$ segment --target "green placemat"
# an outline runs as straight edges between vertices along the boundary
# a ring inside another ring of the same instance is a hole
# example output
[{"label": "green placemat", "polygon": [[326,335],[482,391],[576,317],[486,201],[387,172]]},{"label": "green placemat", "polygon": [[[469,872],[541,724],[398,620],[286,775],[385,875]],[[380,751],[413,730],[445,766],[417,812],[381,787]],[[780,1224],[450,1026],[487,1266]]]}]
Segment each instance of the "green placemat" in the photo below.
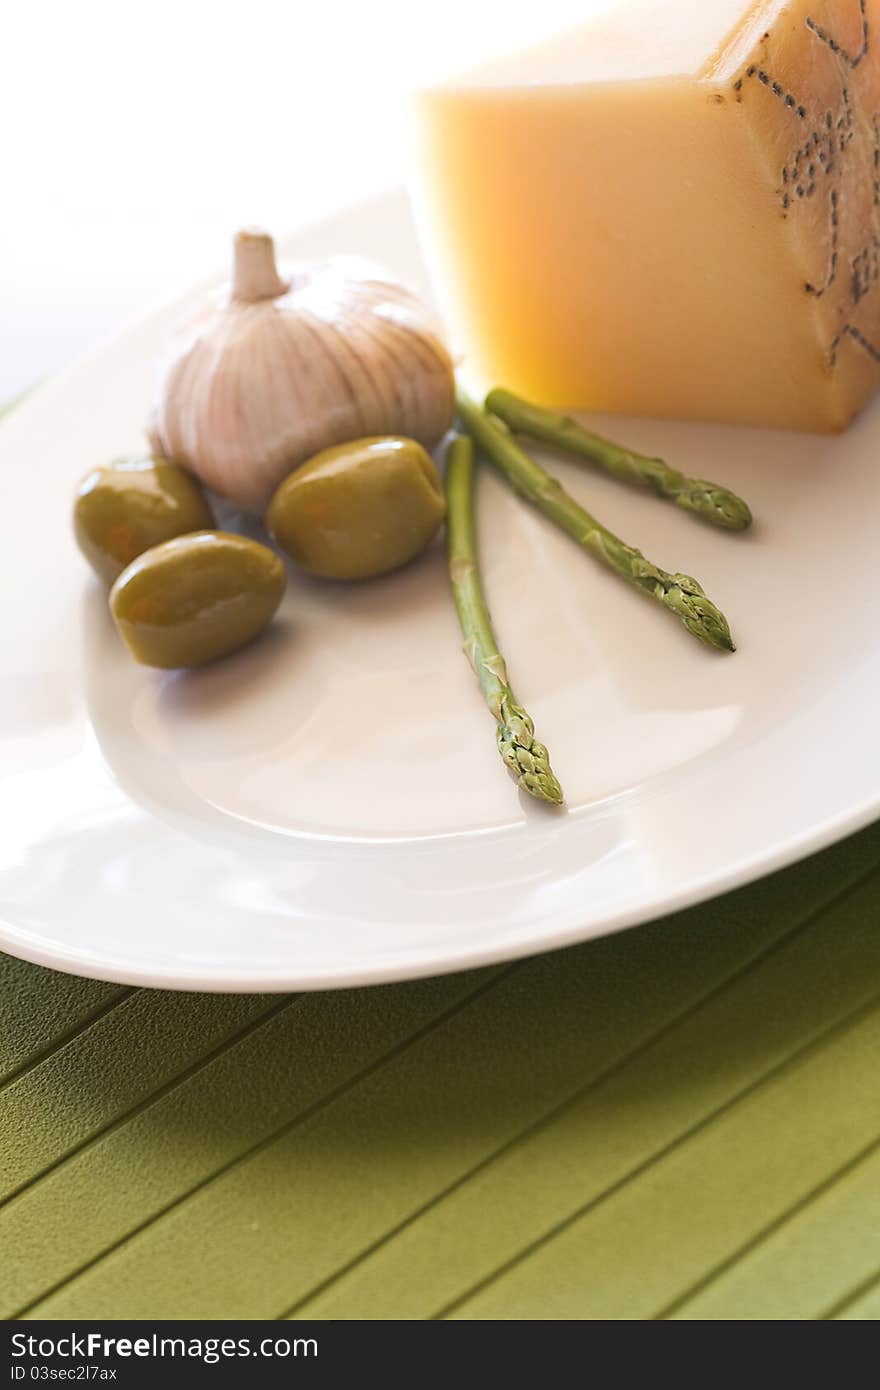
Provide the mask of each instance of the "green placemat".
[{"label": "green placemat", "polygon": [[86,983],[0,956],[0,1306],[8,1317],[613,1318],[870,1318],[880,1311],[880,827],[874,827],[799,866],[672,919],[526,962],[423,982],[301,997],[188,995]]},{"label": "green placemat", "polygon": [[322,996],[204,996],[117,987],[66,977],[0,955],[0,1307],[6,1317],[781,1319],[880,1317],[880,825],[793,868],[673,918],[551,955],[462,975]]}]

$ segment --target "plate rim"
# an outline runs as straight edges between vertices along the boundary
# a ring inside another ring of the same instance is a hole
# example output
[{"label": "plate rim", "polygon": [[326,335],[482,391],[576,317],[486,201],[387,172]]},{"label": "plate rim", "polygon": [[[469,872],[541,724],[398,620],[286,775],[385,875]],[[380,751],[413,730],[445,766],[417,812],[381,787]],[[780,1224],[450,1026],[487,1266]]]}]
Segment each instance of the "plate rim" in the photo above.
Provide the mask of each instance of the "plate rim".
[{"label": "plate rim", "polygon": [[265,993],[314,992],[379,986],[515,962],[613,935],[632,928],[662,921],[682,911],[716,899],[768,877],[827,849],[870,825],[880,814],[880,794],[853,811],[842,813],[802,837],[793,837],[760,860],[745,859],[720,875],[707,875],[677,893],[669,893],[643,908],[625,908],[603,920],[601,926],[562,929],[539,943],[493,945],[447,952],[427,968],[418,962],[312,972],[303,978],[293,973],[280,978],[276,972],[246,976],[238,970],[228,976],[216,970],[207,975],[192,971],[140,968],[108,958],[100,964],[88,952],[66,952],[42,945],[40,937],[26,935],[0,918],[0,948],[8,954],[35,965],[87,979],[119,985],[200,993]]}]

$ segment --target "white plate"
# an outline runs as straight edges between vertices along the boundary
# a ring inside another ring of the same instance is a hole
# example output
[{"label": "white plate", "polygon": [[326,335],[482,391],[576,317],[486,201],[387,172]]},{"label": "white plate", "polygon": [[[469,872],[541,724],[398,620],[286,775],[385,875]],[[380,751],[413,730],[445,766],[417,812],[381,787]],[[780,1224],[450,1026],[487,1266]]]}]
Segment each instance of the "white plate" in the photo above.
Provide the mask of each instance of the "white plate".
[{"label": "white plate", "polygon": [[[155,358],[180,310],[179,305],[156,316],[40,392],[0,428],[4,504],[0,617],[0,948],[45,965],[110,980],[183,988],[257,990],[343,986],[442,972],[536,952],[622,928],[745,882],[862,826],[880,811],[880,743],[875,732],[880,650],[870,569],[877,533],[878,407],[839,439],[634,420],[608,422],[609,433],[736,487],[752,501],[758,520],[753,534],[731,537],[573,464],[556,471],[605,520],[666,567],[695,574],[729,616],[740,650],[727,657],[699,647],[670,616],[596,565],[486,474],[480,482],[481,543],[490,597],[515,686],[534,717],[568,796],[565,812],[548,811],[519,794],[497,758],[492,725],[462,655],[440,547],[409,571],[369,584],[334,587],[293,578],[277,629],[242,655],[200,673],[163,675],[135,667],[120,650],[101,594],[71,542],[69,516],[74,483],[93,463],[139,447]],[[394,195],[299,237],[288,252],[353,250],[376,256],[416,283],[423,277],[405,200]]]}]

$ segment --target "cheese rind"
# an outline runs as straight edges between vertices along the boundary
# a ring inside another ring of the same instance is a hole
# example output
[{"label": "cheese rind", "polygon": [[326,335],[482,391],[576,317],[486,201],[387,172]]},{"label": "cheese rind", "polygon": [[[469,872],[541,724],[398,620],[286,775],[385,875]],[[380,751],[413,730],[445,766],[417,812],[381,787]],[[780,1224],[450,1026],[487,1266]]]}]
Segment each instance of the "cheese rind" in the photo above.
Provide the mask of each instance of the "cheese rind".
[{"label": "cheese rind", "polygon": [[[724,30],[697,72],[610,82],[549,82],[519,86],[470,82],[425,93],[419,103],[418,203],[454,332],[481,376],[545,403],[614,412],[729,421],[815,430],[843,429],[880,380],[880,0],[775,0],[742,8],[740,22]],[[728,24],[731,7],[726,1],[716,11]]]}]

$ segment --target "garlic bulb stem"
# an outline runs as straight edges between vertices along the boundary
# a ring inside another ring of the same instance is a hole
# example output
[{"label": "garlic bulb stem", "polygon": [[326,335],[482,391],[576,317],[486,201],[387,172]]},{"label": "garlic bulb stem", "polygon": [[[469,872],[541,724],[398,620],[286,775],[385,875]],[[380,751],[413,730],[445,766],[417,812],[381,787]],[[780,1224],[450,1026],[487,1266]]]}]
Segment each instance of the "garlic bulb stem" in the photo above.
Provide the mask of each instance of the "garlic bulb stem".
[{"label": "garlic bulb stem", "polygon": [[286,293],[290,286],[278,274],[276,263],[273,239],[265,233],[247,228],[236,235],[234,243],[234,265],[232,287],[232,298],[237,302],[250,303],[278,297]]}]

